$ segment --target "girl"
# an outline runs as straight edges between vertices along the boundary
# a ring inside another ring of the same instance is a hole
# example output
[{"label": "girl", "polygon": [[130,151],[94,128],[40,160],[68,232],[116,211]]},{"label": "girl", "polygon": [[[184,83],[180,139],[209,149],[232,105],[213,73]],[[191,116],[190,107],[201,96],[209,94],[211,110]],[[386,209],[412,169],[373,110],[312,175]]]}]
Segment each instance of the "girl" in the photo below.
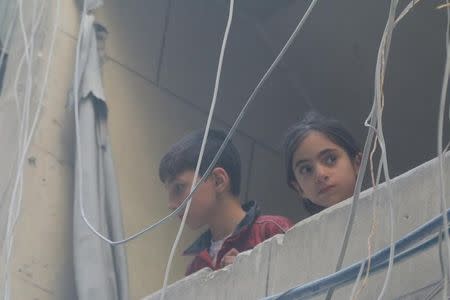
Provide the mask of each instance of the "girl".
[{"label": "girl", "polygon": [[328,119],[314,112],[308,112],[304,119],[290,127],[285,137],[284,150],[288,185],[295,190],[303,201],[306,209],[313,214],[342,201],[352,196],[356,182],[357,176],[361,161],[361,151],[351,134],[336,120]]}]

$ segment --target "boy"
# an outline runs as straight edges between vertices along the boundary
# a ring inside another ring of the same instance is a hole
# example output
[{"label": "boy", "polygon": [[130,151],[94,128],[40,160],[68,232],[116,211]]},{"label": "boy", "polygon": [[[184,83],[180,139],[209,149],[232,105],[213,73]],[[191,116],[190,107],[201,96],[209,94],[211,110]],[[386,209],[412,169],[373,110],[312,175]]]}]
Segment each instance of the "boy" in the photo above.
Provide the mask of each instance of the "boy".
[{"label": "boy", "polygon": [[[193,195],[191,204],[186,223],[190,228],[195,230],[205,225],[209,228],[185,251],[183,255],[193,255],[194,259],[186,271],[186,276],[206,267],[216,270],[234,262],[235,257],[238,253],[251,249],[263,241],[279,233],[283,233],[292,226],[291,220],[280,216],[260,216],[259,211],[254,202],[248,202],[241,207],[239,198],[241,177],[241,164],[238,151],[230,141],[211,173],[204,181]],[[204,131],[197,131],[188,135],[172,146],[162,159],[160,163],[159,173],[160,179],[165,185],[169,195],[169,209],[175,210],[187,196],[190,191],[203,137]],[[225,138],[226,134],[218,130],[210,130],[206,145],[198,179],[203,175]],[[182,218],[183,212],[178,216]]]},{"label": "boy", "polygon": [[[233,263],[238,253],[251,249],[263,241],[279,233],[283,233],[292,226],[292,222],[286,218],[279,216],[260,216],[258,208],[254,202],[248,202],[242,206],[239,196],[241,180],[241,163],[238,151],[230,141],[221,156],[208,178],[203,181],[192,197],[192,202],[185,224],[194,230],[206,225],[208,229],[183,254],[195,256],[186,273],[186,276],[206,267],[216,270]],[[175,210],[187,196],[190,191],[203,137],[204,131],[197,131],[188,135],[173,145],[160,162],[159,175],[169,194],[169,209]],[[225,138],[226,134],[218,130],[210,130],[204,153],[199,175],[200,178],[204,173],[216,154]],[[183,212],[178,217],[182,218]]]}]

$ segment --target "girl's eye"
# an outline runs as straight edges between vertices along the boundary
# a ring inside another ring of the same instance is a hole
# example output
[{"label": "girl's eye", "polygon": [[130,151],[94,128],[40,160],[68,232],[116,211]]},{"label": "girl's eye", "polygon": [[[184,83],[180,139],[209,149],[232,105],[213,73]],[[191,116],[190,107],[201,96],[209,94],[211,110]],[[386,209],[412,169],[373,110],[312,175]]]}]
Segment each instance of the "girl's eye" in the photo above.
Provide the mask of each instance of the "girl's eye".
[{"label": "girl's eye", "polygon": [[305,165],[300,167],[299,171],[301,175],[308,175],[312,173],[312,167],[308,165]]},{"label": "girl's eye", "polygon": [[325,163],[328,165],[334,165],[337,159],[337,158],[334,154],[330,154],[326,156],[325,159]]}]

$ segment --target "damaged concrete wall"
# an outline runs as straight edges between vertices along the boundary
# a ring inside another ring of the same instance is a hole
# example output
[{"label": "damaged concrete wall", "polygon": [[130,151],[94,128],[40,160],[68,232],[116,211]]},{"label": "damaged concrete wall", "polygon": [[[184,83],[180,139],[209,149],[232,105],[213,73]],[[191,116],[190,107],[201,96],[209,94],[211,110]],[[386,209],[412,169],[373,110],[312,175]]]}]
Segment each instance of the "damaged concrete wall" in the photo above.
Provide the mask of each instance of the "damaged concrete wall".
[{"label": "damaged concrete wall", "polygon": [[[213,85],[220,42],[225,24],[225,8],[204,0],[187,7],[184,1],[172,1],[170,8],[166,0],[125,2],[116,0],[107,2],[105,6],[97,11],[97,18],[109,31],[105,52],[104,81],[109,110],[109,124],[122,204],[125,231],[128,235],[168,214],[165,191],[159,181],[157,172],[160,159],[169,146],[187,132],[204,126]],[[25,179],[23,207],[16,231],[16,237],[12,260],[12,299],[75,299],[72,241],[74,143],[73,112],[66,107],[68,95],[72,83],[76,41],[79,23],[79,8],[75,0],[61,1],[61,15],[50,78],[43,110],[25,168]],[[260,103],[252,111],[234,140],[242,156],[243,168],[242,199],[257,200],[266,213],[286,214],[298,220],[306,216],[295,196],[284,184],[282,160],[278,150],[282,131],[291,117],[298,115],[287,106],[280,106],[270,100],[282,89],[285,96],[291,94],[291,89],[285,89],[283,73],[277,72],[274,82],[263,91]],[[127,245],[131,299],[138,299],[161,288],[167,258],[179,224],[177,219],[161,228]],[[226,59],[225,77],[215,127],[227,128],[263,69],[272,55],[262,48],[261,56],[249,55],[251,49],[262,42],[253,38],[240,45],[234,36],[230,55]],[[176,255],[170,281],[181,279],[189,259]],[[186,230],[179,248],[179,252],[191,242],[198,233]],[[270,129],[260,130],[266,120],[268,111],[277,115]],[[249,37],[253,35],[241,20],[242,33]],[[198,48],[207,49],[211,56],[205,57],[204,52],[196,52]],[[239,68],[243,78],[237,79],[234,75]],[[51,26],[54,19],[46,18],[46,26]],[[212,23],[209,28],[202,28],[206,21]],[[47,5],[54,9],[56,1]]]},{"label": "damaged concrete wall", "polygon": [[[191,6],[184,1],[146,0],[126,2],[115,0],[108,2],[96,12],[97,20],[106,27],[109,32],[106,42],[106,61],[104,67],[105,92],[109,108],[109,126],[121,197],[125,230],[128,235],[168,214],[166,193],[158,178],[159,161],[169,146],[191,130],[201,128],[205,125],[216,71],[220,44],[225,24],[226,9],[210,1],[194,1]],[[286,122],[296,114],[292,107],[279,105],[271,99],[281,90],[288,95],[290,90],[284,89],[283,73],[279,73],[261,95],[261,102],[255,106],[236,136],[234,141],[240,152],[243,165],[242,176],[243,180],[242,193],[243,200],[257,200],[266,213],[287,215],[299,220],[306,215],[301,205],[285,183],[282,159],[278,149]],[[272,57],[262,50],[264,56],[251,56],[249,50],[262,41],[251,39],[240,45],[236,36],[244,26],[237,19],[225,65],[223,86],[215,116],[214,127],[227,128],[265,66],[262,61],[266,62]],[[161,288],[167,260],[179,223],[178,219],[127,245],[131,299],[138,299]],[[199,234],[186,230],[175,259],[171,278],[172,282],[183,277],[186,266],[191,259],[180,255],[183,249]],[[272,126],[261,131],[261,124],[265,122],[269,110],[277,113]],[[240,64],[242,73],[238,80],[235,75]],[[247,37],[252,35],[248,28],[244,32]]]},{"label": "damaged concrete wall", "polygon": [[[26,158],[24,173],[23,199],[21,212],[16,227],[10,267],[11,299],[76,299],[74,283],[72,256],[73,174],[73,122],[72,113],[66,110],[68,94],[71,85],[75,47],[74,41],[67,38],[62,25],[57,31],[53,58],[47,90],[45,94],[40,120]],[[37,34],[36,51],[39,55],[35,63],[36,92],[41,85],[49,51],[53,28],[55,24],[56,1],[46,1],[42,23]],[[61,1],[61,24],[67,22],[67,13],[73,9],[67,1]],[[17,61],[10,60],[7,69],[16,70]],[[24,7],[27,17],[33,5]],[[2,129],[14,130],[12,122]],[[22,49],[18,48],[13,56],[20,55]],[[6,145],[6,141],[2,141],[2,145]],[[15,115],[15,109],[10,114]],[[8,170],[2,168],[1,172]]]},{"label": "damaged concrete wall", "polygon": [[[220,44],[225,24],[227,7],[217,1],[203,0],[189,2],[182,0],[141,0],[131,1],[109,0],[97,13],[97,18],[109,31],[106,47],[107,58],[104,71],[104,81],[110,115],[109,124],[122,202],[125,231],[130,234],[167,214],[166,195],[157,175],[159,159],[171,144],[188,132],[204,125],[211,97]],[[12,266],[13,299],[75,299],[72,262],[73,156],[74,149],[72,112],[65,108],[73,74],[74,55],[79,23],[79,10],[75,0],[61,1],[61,26],[58,30],[53,64],[45,105],[25,169],[25,191],[22,214],[17,226]],[[219,297],[257,298],[329,273],[333,267],[348,208],[344,203],[301,223],[284,238],[278,237],[239,257],[239,262],[230,269],[214,273],[202,272],[179,282],[170,290],[170,294],[195,297],[208,295],[216,289]],[[294,194],[286,186],[279,148],[282,132],[307,108],[309,100],[300,87],[304,81],[281,65],[275,72],[246,118],[235,139],[243,160],[243,199],[258,200],[265,213],[286,215],[297,221],[307,216]],[[223,82],[218,105],[216,127],[226,128],[230,125],[249,93],[272,60],[290,27],[285,25],[282,36],[275,30],[276,46],[272,49],[262,37],[255,33],[254,20],[244,15],[238,6],[225,59]],[[130,299],[139,299],[159,289],[168,255],[179,223],[175,221],[127,245],[130,281]],[[438,213],[437,194],[433,189],[435,180],[431,164],[397,179],[396,203],[399,213],[398,234],[404,233]],[[372,205],[369,201],[362,201],[347,263],[365,255]],[[378,206],[379,223],[375,243],[377,248],[387,243],[385,204]],[[176,255],[171,281],[182,278],[188,259]],[[179,251],[190,242],[197,233],[186,231]],[[336,99],[317,95],[315,99],[325,106]],[[290,14],[289,22],[295,22],[299,10],[286,7]],[[235,291],[221,287],[239,287],[244,282],[253,287]],[[367,104],[369,100],[358,94],[355,100]],[[351,114],[365,118],[365,108]],[[429,267],[435,270],[435,255],[423,254],[434,261]],[[300,252],[300,259],[292,260],[292,253]],[[377,276],[371,287],[377,286],[382,275]],[[405,270],[415,266],[405,262]],[[276,19],[285,18],[282,10]],[[394,274],[394,281],[403,276]],[[425,282],[411,280],[417,285]],[[295,50],[298,55],[310,56]],[[343,288],[336,295],[347,292]],[[326,252],[317,251],[320,246]]]},{"label": "damaged concrete wall", "polygon": [[[297,285],[311,281],[332,273],[335,266],[351,202],[347,200],[299,223],[284,235],[280,235],[266,241],[252,250],[239,255],[235,264],[213,273],[205,269],[170,286],[166,294],[168,299],[257,299],[280,292]],[[395,215],[395,239],[397,239],[439,214],[438,164],[436,160],[432,160],[392,180]],[[366,257],[368,252],[368,238],[372,224],[375,220],[372,252],[389,245],[389,214],[386,189],[384,183],[376,193],[369,190],[362,194],[344,266]],[[394,266],[391,280],[385,299],[394,299],[418,290],[429,287],[441,279],[438,251],[436,246]],[[385,275],[384,271],[370,277],[366,288],[362,289],[359,299],[374,299],[380,291]],[[352,288],[351,284],[336,290],[334,299],[348,299]],[[446,183],[450,175],[450,160],[448,155],[445,167]],[[159,292],[144,299],[149,300],[158,300]],[[424,299],[417,293],[412,299]],[[446,202],[450,203],[450,198],[447,192]],[[314,298],[323,299],[324,295]],[[420,293],[427,293],[426,289]]]}]

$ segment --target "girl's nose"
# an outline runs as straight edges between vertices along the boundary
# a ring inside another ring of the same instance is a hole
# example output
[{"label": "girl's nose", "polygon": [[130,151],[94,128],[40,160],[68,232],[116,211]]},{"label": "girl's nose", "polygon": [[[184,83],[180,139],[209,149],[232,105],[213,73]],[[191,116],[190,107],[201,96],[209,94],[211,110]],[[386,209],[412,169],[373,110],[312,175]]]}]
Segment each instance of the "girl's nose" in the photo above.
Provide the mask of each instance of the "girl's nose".
[{"label": "girl's nose", "polygon": [[328,181],[329,177],[329,175],[328,171],[326,167],[320,165],[316,167],[316,181],[319,182],[324,182]]}]

